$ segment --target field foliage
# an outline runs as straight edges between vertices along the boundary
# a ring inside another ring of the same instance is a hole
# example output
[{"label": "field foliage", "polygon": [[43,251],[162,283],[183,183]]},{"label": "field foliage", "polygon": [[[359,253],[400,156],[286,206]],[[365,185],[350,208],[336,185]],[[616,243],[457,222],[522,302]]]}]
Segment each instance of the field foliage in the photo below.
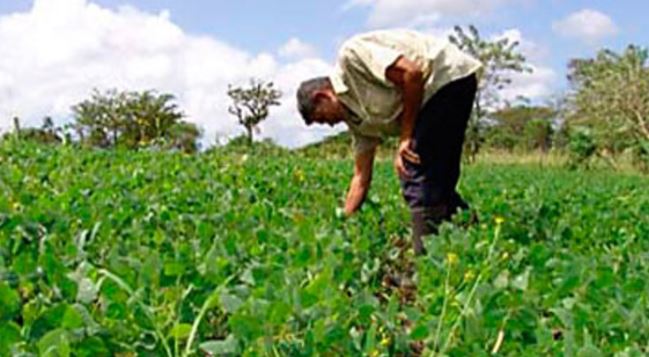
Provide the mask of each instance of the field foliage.
[{"label": "field foliage", "polygon": [[[571,171],[555,167],[479,164],[466,168],[460,190],[479,212],[481,223],[463,228],[464,217],[444,226],[440,235],[427,239],[428,255],[417,259],[407,252],[408,217],[390,161],[378,162],[371,194],[360,215],[344,220],[339,210],[352,168],[352,161],[320,159],[290,152],[255,149],[234,152],[217,149],[201,155],[147,151],[82,151],[67,147],[56,148],[6,141],[0,144],[0,355],[107,356],[115,354],[161,356],[205,355],[382,356],[437,352],[451,356],[482,356],[493,352],[510,356],[564,355],[569,356],[642,356],[649,352],[649,179],[640,175]],[[385,285],[386,272],[413,270],[416,290]]]}]

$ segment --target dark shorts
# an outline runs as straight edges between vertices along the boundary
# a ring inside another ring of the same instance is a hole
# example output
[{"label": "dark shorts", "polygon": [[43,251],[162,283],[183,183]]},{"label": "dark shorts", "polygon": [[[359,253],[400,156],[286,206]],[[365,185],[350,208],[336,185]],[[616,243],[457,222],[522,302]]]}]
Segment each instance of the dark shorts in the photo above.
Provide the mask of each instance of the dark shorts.
[{"label": "dark shorts", "polygon": [[475,74],[450,83],[443,87],[425,103],[417,118],[413,136],[414,151],[421,157],[421,164],[405,163],[406,168],[411,176],[406,178],[401,178],[402,193],[411,209],[427,208],[444,206],[453,211],[459,207],[464,208],[468,207],[457,192],[456,188],[460,175],[462,150],[468,121],[470,117],[477,89],[477,78]]}]

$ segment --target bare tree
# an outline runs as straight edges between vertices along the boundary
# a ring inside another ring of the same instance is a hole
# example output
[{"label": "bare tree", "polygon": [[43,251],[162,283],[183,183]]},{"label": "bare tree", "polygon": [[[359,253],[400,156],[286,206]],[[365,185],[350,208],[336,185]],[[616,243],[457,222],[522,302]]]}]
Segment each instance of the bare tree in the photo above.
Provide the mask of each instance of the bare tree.
[{"label": "bare tree", "polygon": [[258,125],[268,117],[270,106],[276,106],[280,105],[279,99],[281,98],[282,94],[279,90],[275,89],[273,82],[265,82],[260,80],[252,79],[248,88],[229,86],[228,95],[234,103],[228,109],[229,113],[237,117],[240,124],[245,127],[249,144],[253,143],[253,131],[258,129]]}]

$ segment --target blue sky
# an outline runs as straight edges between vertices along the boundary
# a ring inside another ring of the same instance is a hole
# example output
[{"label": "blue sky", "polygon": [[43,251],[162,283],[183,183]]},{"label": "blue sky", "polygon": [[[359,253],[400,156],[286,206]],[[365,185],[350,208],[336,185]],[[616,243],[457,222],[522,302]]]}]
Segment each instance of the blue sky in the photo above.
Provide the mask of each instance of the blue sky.
[{"label": "blue sky", "polygon": [[[96,0],[95,3],[112,8],[128,4],[153,13],[166,9],[170,11],[172,20],[190,33],[214,36],[252,51],[268,51],[278,47],[292,37],[297,37],[320,48],[324,57],[333,58],[338,39],[368,29],[366,22],[370,11],[368,7],[359,7],[345,11],[343,6],[349,1],[298,1],[294,0],[274,1],[251,0],[233,1],[195,0],[188,1],[174,0]],[[630,43],[649,45],[649,27],[647,23],[649,1],[631,0],[612,1],[608,0],[529,0],[503,6],[485,16],[471,16],[467,19],[457,15],[442,19],[436,24],[440,27],[474,23],[485,33],[498,32],[512,28],[519,28],[527,38],[552,49],[551,62],[560,68],[571,57],[593,54],[595,48],[603,46],[619,49]],[[579,41],[565,39],[553,33],[552,26],[554,22],[582,9],[594,9],[609,15],[620,29],[619,34],[596,43],[597,46],[586,45]],[[19,11],[28,11],[32,4],[32,0],[5,0],[0,3],[0,15]]]},{"label": "blue sky", "polygon": [[[70,105],[84,97],[92,87],[145,88],[151,86],[175,93],[188,112],[188,118],[202,125],[209,137],[233,135],[239,128],[226,121],[227,98],[221,93],[229,82],[238,83],[253,75],[275,80],[284,86],[287,103],[275,116],[292,117],[296,115],[291,103],[292,91],[302,77],[324,74],[333,63],[338,45],[347,37],[355,33],[376,28],[409,27],[442,36],[455,24],[476,24],[485,37],[507,36],[520,41],[537,74],[518,79],[507,95],[522,94],[540,102],[565,89],[565,67],[570,58],[594,55],[598,49],[605,47],[620,50],[630,43],[648,46],[649,28],[646,24],[649,1],[517,0],[371,0],[307,1],[101,0],[2,0],[0,4],[0,46],[0,55],[7,54],[11,57],[0,62],[0,101],[0,129],[8,126],[10,116],[17,115],[29,122],[37,122],[44,114],[67,119]],[[294,146],[315,140],[330,132],[326,129],[304,129],[295,118],[267,123],[262,132],[286,145]],[[205,68],[204,75],[176,66],[189,64],[196,68]],[[154,23],[147,31],[141,31],[143,25]]]}]

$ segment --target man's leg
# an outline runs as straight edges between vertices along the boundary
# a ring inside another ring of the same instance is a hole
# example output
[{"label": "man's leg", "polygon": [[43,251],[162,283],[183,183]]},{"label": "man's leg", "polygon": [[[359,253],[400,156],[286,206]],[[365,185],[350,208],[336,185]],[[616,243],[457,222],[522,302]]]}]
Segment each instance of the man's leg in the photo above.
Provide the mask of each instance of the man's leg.
[{"label": "man's leg", "polygon": [[401,179],[403,195],[411,209],[413,233],[413,247],[418,255],[424,253],[422,237],[431,234],[436,234],[439,223],[449,219],[458,207],[468,207],[455,190],[459,176],[462,146],[464,139],[464,133],[475,95],[475,77],[469,77],[452,83],[443,88],[427,102],[417,119],[414,135],[414,150],[421,156],[421,164],[405,163],[411,176]]},{"label": "man's leg", "polygon": [[450,111],[449,116],[452,120],[449,126],[447,145],[448,154],[447,159],[448,174],[447,175],[446,190],[451,193],[449,200],[451,215],[455,213],[459,210],[468,210],[470,205],[461,197],[456,188],[460,177],[462,156],[466,130],[471,114],[477,89],[477,78],[474,76],[462,79],[455,89],[456,105]]},{"label": "man's leg", "polygon": [[[420,255],[425,253],[422,237],[436,233],[438,225],[448,216],[447,197],[445,181],[442,176],[434,173],[442,172],[440,165],[443,161],[438,158],[440,152],[427,146],[434,141],[415,140],[415,150],[420,156],[422,164],[415,164],[406,161],[405,165],[409,176],[401,178],[402,193],[411,210],[412,222],[412,236],[413,248],[416,254]],[[417,125],[414,133],[422,133],[421,126]],[[420,117],[418,124],[422,121]]]}]

